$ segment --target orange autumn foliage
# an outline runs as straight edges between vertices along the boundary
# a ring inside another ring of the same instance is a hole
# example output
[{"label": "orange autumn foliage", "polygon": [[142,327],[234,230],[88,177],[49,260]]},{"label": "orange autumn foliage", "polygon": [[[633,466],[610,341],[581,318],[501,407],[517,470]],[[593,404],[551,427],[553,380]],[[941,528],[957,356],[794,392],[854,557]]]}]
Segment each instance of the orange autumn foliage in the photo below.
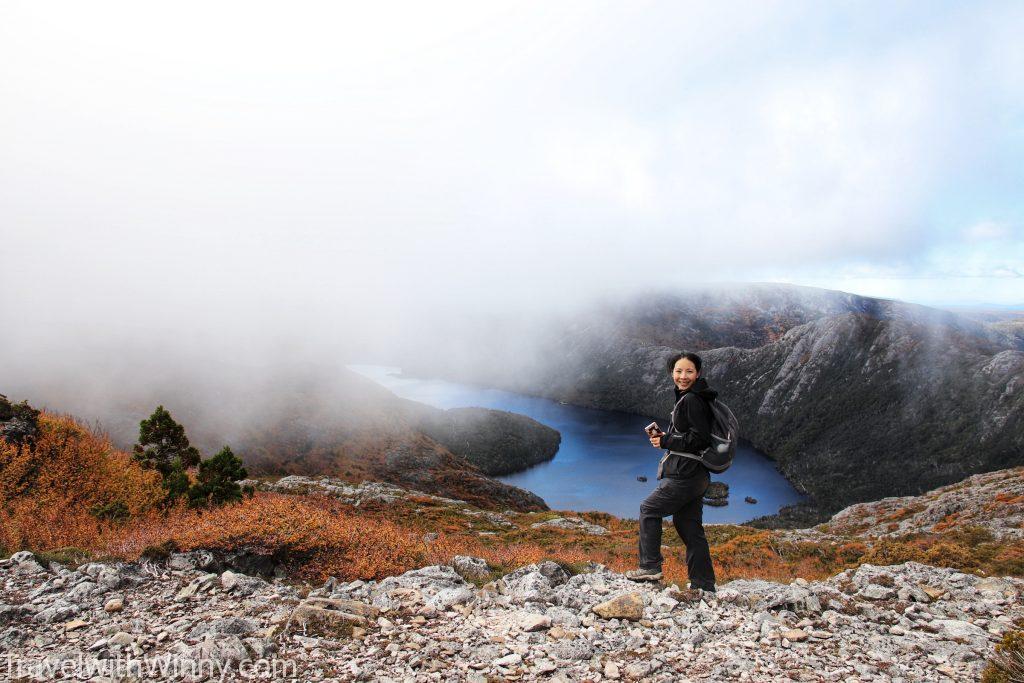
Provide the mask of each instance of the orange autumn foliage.
[{"label": "orange autumn foliage", "polygon": [[[183,504],[163,511],[155,506],[163,496],[158,473],[143,470],[126,454],[72,418],[43,413],[40,418],[40,434],[35,451],[0,442],[0,550],[50,551],[73,546],[94,557],[136,560],[152,551],[204,549],[226,552],[241,551],[269,556],[293,577],[318,582],[332,575],[344,580],[378,579],[428,564],[446,564],[457,554],[485,558],[496,576],[527,564],[553,559],[574,572],[595,561],[619,572],[635,567],[637,522],[590,511],[579,515],[608,529],[609,533],[595,538],[575,532],[532,527],[533,522],[556,513],[511,516],[512,527],[490,526],[479,517],[467,518],[460,508],[416,493],[390,503],[365,501],[359,507],[326,496],[259,493],[236,504],[208,510],[189,510]],[[1024,541],[996,538],[988,530],[963,526],[952,515],[942,521],[953,529],[940,533],[909,534],[896,539],[847,539],[837,542],[786,542],[776,532],[735,525],[709,526],[709,541],[719,584],[737,578],[757,578],[789,582],[795,576],[818,580],[864,562],[888,564],[912,560],[986,573],[1024,575]],[[686,583],[685,549],[668,529],[663,570],[668,583]],[[99,519],[93,507],[120,502],[131,515],[124,523]],[[901,518],[911,508],[896,511]],[[428,531],[437,538],[423,540]]]},{"label": "orange autumn foliage", "polygon": [[379,578],[419,566],[424,559],[425,549],[421,536],[392,521],[380,518],[369,519],[353,512],[350,506],[328,497],[259,493],[240,502],[208,510],[189,510],[183,507],[174,508],[165,517],[146,519],[125,530],[116,548],[108,546],[108,551],[130,557],[138,557],[146,547],[171,542],[181,550],[202,549],[229,551],[239,550],[272,557],[299,575],[312,580],[322,580],[331,575],[347,580]]},{"label": "orange autumn foliage", "polygon": [[34,449],[19,447],[0,440],[0,505],[28,495],[42,503],[81,506],[101,505],[121,501],[132,516],[154,506],[162,497],[159,473],[143,470],[128,454],[114,448],[108,438],[96,435],[72,417],[42,412],[39,418],[40,434]]},{"label": "orange autumn foliage", "polygon": [[114,448],[106,437],[96,435],[72,417],[42,412],[39,417],[39,435],[33,448],[0,442],[0,545],[9,548],[47,549],[68,545],[95,542],[109,525],[89,513],[92,507],[120,503],[132,517],[142,514],[156,505],[163,496],[158,473],[144,470],[127,454]]}]

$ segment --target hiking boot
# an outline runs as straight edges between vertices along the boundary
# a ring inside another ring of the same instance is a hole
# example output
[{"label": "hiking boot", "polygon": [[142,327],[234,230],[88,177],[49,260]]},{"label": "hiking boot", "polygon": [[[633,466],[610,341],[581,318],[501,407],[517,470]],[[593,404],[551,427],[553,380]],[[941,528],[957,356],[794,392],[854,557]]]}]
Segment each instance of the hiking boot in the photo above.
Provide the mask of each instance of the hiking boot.
[{"label": "hiking boot", "polygon": [[661,570],[649,569],[644,569],[640,569],[630,570],[625,573],[626,578],[633,581],[660,581],[663,577]]}]

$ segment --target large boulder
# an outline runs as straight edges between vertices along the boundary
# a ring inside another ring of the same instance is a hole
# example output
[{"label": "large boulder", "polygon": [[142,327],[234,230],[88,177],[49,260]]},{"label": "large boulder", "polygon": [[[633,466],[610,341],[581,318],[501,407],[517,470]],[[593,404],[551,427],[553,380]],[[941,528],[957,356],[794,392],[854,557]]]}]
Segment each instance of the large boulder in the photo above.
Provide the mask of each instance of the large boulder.
[{"label": "large boulder", "polygon": [[291,614],[288,623],[291,628],[301,630],[304,634],[325,637],[347,636],[352,634],[353,627],[366,625],[379,614],[379,610],[372,606],[358,601],[323,598],[311,598],[299,604]]},{"label": "large boulder", "polygon": [[451,563],[452,568],[462,577],[468,581],[481,580],[485,580],[489,578],[491,574],[491,570],[487,562],[481,558],[460,555],[452,558]]},{"label": "large boulder", "polygon": [[512,604],[522,604],[530,602],[553,603],[557,602],[554,589],[568,581],[570,576],[563,568],[553,561],[545,561],[538,564],[533,564],[522,567],[504,576],[497,584],[499,592],[507,596]]},{"label": "large boulder", "polygon": [[452,567],[445,565],[433,565],[409,571],[395,577],[388,577],[375,586],[372,592],[372,604],[382,609],[391,609],[407,606],[413,603],[426,605],[438,609],[445,609],[453,605],[467,602],[474,597],[473,588]]},{"label": "large boulder", "polygon": [[632,621],[638,621],[643,617],[644,603],[642,595],[638,592],[631,592],[618,595],[606,601],[593,606],[592,611],[599,616],[605,619],[622,619]]}]

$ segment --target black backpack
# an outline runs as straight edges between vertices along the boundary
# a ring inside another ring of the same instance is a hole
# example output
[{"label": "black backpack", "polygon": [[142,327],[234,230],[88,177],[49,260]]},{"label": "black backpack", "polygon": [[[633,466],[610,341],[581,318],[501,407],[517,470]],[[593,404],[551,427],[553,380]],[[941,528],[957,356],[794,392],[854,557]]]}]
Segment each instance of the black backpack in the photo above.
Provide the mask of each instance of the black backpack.
[{"label": "black backpack", "polygon": [[[697,460],[703,464],[708,470],[718,473],[726,471],[731,465],[734,459],[738,437],[738,421],[730,409],[720,400],[716,399],[708,402],[712,414],[711,427],[711,445],[698,454],[669,451],[668,456],[673,454]],[[675,432],[674,418],[679,405],[685,398],[685,394],[676,404],[670,416],[670,424],[669,433]]]}]

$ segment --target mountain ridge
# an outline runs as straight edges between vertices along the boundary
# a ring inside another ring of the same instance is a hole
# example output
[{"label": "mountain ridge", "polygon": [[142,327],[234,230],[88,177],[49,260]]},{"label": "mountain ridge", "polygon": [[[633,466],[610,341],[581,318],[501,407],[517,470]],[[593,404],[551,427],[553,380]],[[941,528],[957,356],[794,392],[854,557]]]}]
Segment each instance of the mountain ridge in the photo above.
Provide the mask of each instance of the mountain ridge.
[{"label": "mountain ridge", "polygon": [[[774,284],[716,292],[639,295],[612,301],[548,326],[546,334],[518,340],[507,326],[495,328],[522,343],[522,350],[495,368],[422,353],[402,367],[405,373],[467,381],[585,406],[662,418],[671,407],[672,393],[664,361],[674,350],[695,350],[705,358],[705,374],[740,419],[741,437],[776,461],[782,474],[815,500],[763,523],[819,522],[846,504],[885,496],[920,492],[980,471],[1019,464],[1024,454],[1024,407],[1015,388],[1024,385],[1024,352],[986,324],[948,311],[838,292]],[[844,480],[844,487],[833,487],[836,476]]]}]

